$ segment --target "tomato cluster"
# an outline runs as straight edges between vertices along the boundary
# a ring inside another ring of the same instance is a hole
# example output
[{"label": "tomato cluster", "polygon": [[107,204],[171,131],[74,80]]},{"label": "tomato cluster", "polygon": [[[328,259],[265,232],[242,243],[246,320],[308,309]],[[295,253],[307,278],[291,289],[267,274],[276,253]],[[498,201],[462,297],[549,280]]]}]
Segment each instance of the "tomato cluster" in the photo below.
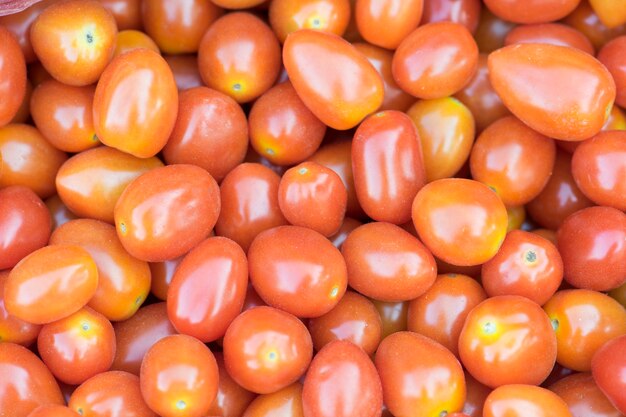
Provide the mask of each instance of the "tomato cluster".
[{"label": "tomato cluster", "polygon": [[0,3],[0,417],[625,417],[626,401],[626,0],[20,0]]}]

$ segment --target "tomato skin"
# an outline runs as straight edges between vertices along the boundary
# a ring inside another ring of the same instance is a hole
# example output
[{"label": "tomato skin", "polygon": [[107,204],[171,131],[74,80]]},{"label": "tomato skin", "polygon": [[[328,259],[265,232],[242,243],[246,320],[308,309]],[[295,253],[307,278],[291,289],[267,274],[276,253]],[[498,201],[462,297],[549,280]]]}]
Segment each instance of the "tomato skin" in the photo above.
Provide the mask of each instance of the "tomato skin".
[{"label": "tomato skin", "polygon": [[383,402],[382,387],[376,368],[366,353],[357,346],[348,341],[333,341],[318,352],[312,361],[304,380],[302,396],[304,414],[308,417],[346,417],[358,415],[364,417],[380,417]]},{"label": "tomato skin", "polygon": [[113,54],[117,29],[115,19],[99,2],[92,0],[70,0],[64,2],[52,4],[42,11],[30,28],[30,35],[32,46],[38,58],[49,73],[56,79],[65,84],[77,86],[84,86],[96,82],[103,72]]},{"label": "tomato skin", "polygon": [[[566,402],[573,417],[585,417],[589,416],[600,417],[621,417],[623,416],[610,402],[595,382],[593,376],[589,373],[580,373],[578,374],[570,375],[552,384],[549,388]],[[620,357],[615,355],[612,360]],[[615,369],[614,364],[611,368]]]},{"label": "tomato skin", "polygon": [[517,26],[508,33],[503,44],[508,45],[520,43],[543,43],[555,45],[566,46],[576,48],[593,56],[595,52],[594,48],[590,40],[581,32],[569,26],[558,23],[543,23],[539,24],[534,24]]},{"label": "tomato skin", "polygon": [[489,260],[496,254],[504,239],[507,227],[507,215],[505,206],[497,195],[485,185],[473,180],[451,178],[434,181],[422,188],[415,198],[412,209],[413,222],[421,240],[432,252],[437,257],[453,265],[468,266],[481,264]]},{"label": "tomato skin", "polygon": [[296,382],[274,393],[268,394],[263,394],[256,397],[250,404],[244,413],[242,417],[277,417],[283,413],[292,417],[304,417],[302,401],[302,383]]},{"label": "tomato skin", "polygon": [[532,0],[521,2],[517,0],[484,0],[485,5],[489,10],[502,19],[517,23],[524,23],[528,24],[535,23],[543,23],[558,20],[566,16],[576,8],[581,0]]},{"label": "tomato skin", "polygon": [[26,93],[26,65],[24,55],[16,38],[5,26],[0,26],[0,96],[4,97],[0,105],[0,127],[10,123],[19,110]]},{"label": "tomato skin", "polygon": [[0,24],[10,31],[18,42],[22,51],[27,64],[31,63],[37,60],[37,58],[33,50],[30,39],[30,28],[34,20],[38,17],[42,10],[51,4],[53,0],[44,0],[33,4],[29,7],[19,12],[7,15],[0,16]]},{"label": "tomato skin", "polygon": [[130,51],[134,49],[143,48],[149,49],[160,54],[159,48],[152,38],[151,38],[143,32],[138,30],[123,30],[118,32],[116,38],[116,46],[114,51],[113,58]]},{"label": "tomato skin", "polygon": [[[374,45],[389,49],[396,49],[405,38],[417,27],[420,22],[424,5],[424,0],[408,0],[403,1],[393,0],[357,0],[354,7],[354,11],[357,27],[362,37],[368,42]],[[380,29],[385,27],[385,31]]]},{"label": "tomato skin", "polygon": [[467,391],[466,400],[462,411],[470,417],[482,417],[484,404],[487,397],[492,391],[492,389],[480,383],[466,371],[465,376]]},{"label": "tomato skin", "polygon": [[27,255],[47,244],[50,234],[51,221],[50,214],[41,199],[27,187],[17,186],[11,186],[0,189],[0,231],[11,231],[0,234],[0,270],[11,268]]},{"label": "tomato skin", "polygon": [[626,368],[626,334],[606,342],[594,355],[592,360],[591,367],[593,378],[598,386],[616,408],[622,413],[626,414],[626,398],[624,394],[626,386],[626,379],[624,375]]},{"label": "tomato skin", "polygon": [[[70,315],[81,309],[91,298],[96,291],[98,283],[98,276],[96,264],[87,251],[77,246],[69,245],[46,246],[33,252],[21,260],[11,271],[5,283],[4,293],[6,310],[12,315],[34,324],[45,324],[61,319]],[[46,291],[33,291],[33,288],[42,288]]]},{"label": "tomato skin", "polygon": [[9,342],[26,346],[30,346],[36,339],[42,326],[29,323],[12,316],[7,312],[4,301],[4,287],[10,271],[8,270],[0,271],[0,342]]},{"label": "tomato skin", "polygon": [[106,9],[112,14],[116,21],[119,31],[131,29],[139,30],[142,26],[141,6],[142,0],[99,0]]},{"label": "tomato skin", "polygon": [[575,287],[599,291],[607,291],[618,287],[626,282],[626,214],[612,207],[605,207],[597,206],[583,209],[567,217],[557,232],[557,245],[563,260],[565,280]]},{"label": "tomato skin", "polygon": [[[140,373],[140,386],[142,395],[147,405],[160,416],[165,417],[185,416],[194,417],[201,417],[206,415],[217,394],[218,381],[219,377],[217,364],[213,354],[206,345],[191,336],[183,335],[172,335],[164,338],[154,344],[147,352],[142,363]],[[186,372],[179,372],[182,368]]]},{"label": "tomato skin", "polygon": [[460,1],[452,0],[424,0],[424,4],[422,18],[420,24],[444,21],[449,21],[461,24],[467,28],[472,34],[475,33],[478,26],[482,3],[478,0],[464,0]]},{"label": "tomato skin", "polygon": [[[522,296],[496,296],[487,299],[472,310],[467,317],[459,338],[459,352],[461,360],[468,371],[480,382],[493,388],[509,384],[525,384],[538,385],[546,379],[554,366],[557,355],[557,342],[549,318],[539,305]],[[530,362],[533,366],[529,367]]]},{"label": "tomato skin", "polygon": [[273,30],[282,44],[288,35],[293,32],[302,29],[312,29],[321,30],[341,36],[343,35],[348,25],[351,14],[351,6],[349,0],[301,0],[296,2],[289,0],[275,0],[269,3],[269,20]]},{"label": "tomato skin", "polygon": [[215,353],[215,356],[219,371],[219,382],[217,396],[208,413],[211,415],[229,417],[241,416],[245,411],[248,406],[254,399],[256,395],[237,384],[230,376],[226,370],[222,353]]},{"label": "tomato skin", "polygon": [[401,302],[387,302],[371,299],[381,318],[382,326],[381,340],[393,333],[407,330],[407,326],[408,302],[405,301]]},{"label": "tomato skin", "polygon": [[[588,1],[581,1],[577,8],[564,19],[564,23],[577,29],[586,35],[592,42],[596,50],[601,49],[603,45],[607,43],[612,39],[626,33],[626,25],[621,25],[611,28],[607,27],[600,19],[598,15]],[[619,5],[619,2],[614,3]]]},{"label": "tomato skin", "polygon": [[384,94],[384,87],[382,79],[373,66],[355,47],[336,35],[313,30],[300,30],[289,35],[284,44],[283,51],[283,62],[290,80],[298,95],[313,114],[329,127],[339,130],[349,129],[357,125],[369,114],[377,110],[383,102]]},{"label": "tomato skin", "polygon": [[69,408],[65,406],[49,404],[50,405],[43,405],[38,407],[29,414],[28,413],[28,417],[80,417],[80,414],[73,411]]},{"label": "tomato skin", "polygon": [[483,417],[572,417],[567,405],[562,399],[552,392],[544,388],[530,385],[513,384],[499,387],[494,390],[486,399],[483,413]]},{"label": "tomato skin", "polygon": [[139,176],[128,185],[116,203],[114,214],[117,232],[124,248],[132,255],[139,259],[154,262],[172,259],[184,254],[207,237],[214,226],[220,212],[220,200],[218,184],[208,172],[196,166],[180,164],[156,168]]},{"label": "tomato skin", "polygon": [[73,214],[61,200],[58,195],[54,195],[44,201],[52,217],[51,224],[51,228],[53,231],[61,225],[69,221],[77,218],[77,216]]},{"label": "tomato skin", "polygon": [[615,102],[622,107],[626,107],[626,71],[624,68],[626,61],[623,56],[622,52],[626,44],[626,35],[625,35],[614,38],[602,47],[598,54],[598,60],[604,64],[612,75],[616,84],[617,94]]},{"label": "tomato skin", "polygon": [[294,316],[290,314],[272,307],[260,306],[246,311],[241,314],[232,322],[227,331],[223,342],[225,367],[230,376],[240,385],[250,391],[262,394],[273,393],[293,383],[304,374],[312,358],[313,348],[310,335],[304,324]]},{"label": "tomato skin", "polygon": [[426,337],[412,332],[398,332],[389,336],[382,341],[376,353],[375,362],[382,384],[384,402],[391,413],[396,416],[404,416],[425,417],[442,415],[443,412],[450,413],[462,410],[466,395],[466,388],[464,376],[461,365],[451,353],[441,345]]},{"label": "tomato skin", "polygon": [[[579,141],[589,138],[600,131],[610,112],[616,94],[615,83],[607,69],[597,60],[589,54],[573,48],[544,44],[517,44],[504,47],[490,54],[488,58],[489,75],[491,83],[509,110],[523,122],[538,132],[552,138],[571,141]],[[530,83],[536,86],[531,92],[527,87]],[[553,98],[560,97],[559,101]]]},{"label": "tomato skin", "polygon": [[198,66],[197,55],[165,55],[164,58],[168,64],[174,76],[177,87],[179,91],[196,87],[204,86]]},{"label": "tomato skin", "polygon": [[0,380],[0,408],[6,416],[25,417],[40,405],[52,404],[63,405],[64,400],[58,385],[52,374],[39,358],[25,347],[13,343],[5,342],[0,344],[0,366],[3,376]]},{"label": "tomato skin", "polygon": [[248,265],[245,254],[239,245],[229,239],[222,237],[211,237],[193,248],[183,259],[177,268],[167,294],[168,317],[178,332],[192,336],[205,343],[216,340],[224,335],[228,326],[241,311],[246,293],[248,282]]},{"label": "tomato skin", "polygon": [[147,158],[155,155],[164,147],[175,125],[178,108],[178,92],[172,72],[164,59],[156,52],[146,49],[136,49],[113,59],[101,76],[96,88],[93,106],[93,114],[95,130],[98,137],[104,144],[141,158]]}]

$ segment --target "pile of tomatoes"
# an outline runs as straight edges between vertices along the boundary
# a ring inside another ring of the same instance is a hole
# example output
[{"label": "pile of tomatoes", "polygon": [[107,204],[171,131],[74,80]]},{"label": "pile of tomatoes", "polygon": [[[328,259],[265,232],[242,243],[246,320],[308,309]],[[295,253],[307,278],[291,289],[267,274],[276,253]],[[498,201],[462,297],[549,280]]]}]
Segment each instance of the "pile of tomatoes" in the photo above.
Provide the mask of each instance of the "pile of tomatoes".
[{"label": "pile of tomatoes", "polygon": [[33,0],[0,2],[0,134],[0,417],[625,417],[626,404],[626,0]]}]

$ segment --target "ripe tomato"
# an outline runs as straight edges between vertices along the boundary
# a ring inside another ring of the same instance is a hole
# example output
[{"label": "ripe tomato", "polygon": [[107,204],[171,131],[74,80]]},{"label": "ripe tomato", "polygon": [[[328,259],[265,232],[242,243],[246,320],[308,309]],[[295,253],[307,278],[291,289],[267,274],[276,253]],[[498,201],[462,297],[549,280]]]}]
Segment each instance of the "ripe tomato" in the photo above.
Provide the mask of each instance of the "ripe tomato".
[{"label": "ripe tomato", "polygon": [[250,8],[259,5],[266,0],[210,0],[214,3],[221,7],[229,9],[241,9]]},{"label": "ripe tomato", "polygon": [[382,325],[381,340],[393,333],[407,330],[407,324],[408,302],[405,301],[401,302],[387,302],[371,299],[381,318]]},{"label": "ripe tomato", "polygon": [[515,26],[515,24],[509,21],[504,20],[495,15],[487,8],[483,7],[481,11],[477,30],[474,32],[474,37],[481,53],[489,53],[504,46],[504,40],[506,36]]},{"label": "ripe tomato", "polygon": [[[591,374],[587,373],[578,373],[566,377],[551,385],[549,389],[555,393],[566,402],[573,417],[586,417],[590,416],[599,417],[623,417],[623,415],[612,405],[603,392],[599,388]],[[616,356],[611,359],[612,361],[620,356]],[[616,368],[611,365],[612,371]]]},{"label": "ripe tomato", "polygon": [[143,32],[136,30],[123,30],[118,32],[116,38],[116,46],[114,51],[113,58],[130,51],[134,49],[143,48],[149,49],[160,54],[160,50],[155,41]]},{"label": "ripe tomato", "polygon": [[593,378],[598,386],[616,408],[622,413],[626,413],[626,379],[624,375],[626,371],[626,336],[620,336],[605,343],[594,355],[592,361],[592,370]]},{"label": "ripe tomato", "polygon": [[595,53],[594,48],[591,42],[583,33],[572,27],[559,23],[541,23],[537,24],[521,25],[514,28],[505,37],[504,44],[507,45],[523,43],[538,43],[565,46],[576,48],[593,56]]},{"label": "ripe tomato", "polygon": [[560,19],[566,16],[576,8],[580,0],[528,0],[524,1],[514,0],[484,0],[485,5],[496,15],[502,19],[517,23],[541,23],[553,21]]},{"label": "ripe tomato", "polygon": [[[6,27],[0,26],[0,96],[4,98],[0,104],[0,127],[10,123],[18,111],[26,93],[26,66],[24,55],[16,38]],[[0,25],[4,23],[0,20]]]},{"label": "ripe tomato", "polygon": [[140,29],[142,25],[141,7],[142,1],[140,0],[99,0],[106,9],[112,14],[116,21],[119,30],[134,29]]},{"label": "ripe tomato", "polygon": [[204,86],[198,66],[197,55],[166,55],[164,58],[168,64],[174,76],[177,87],[179,91],[196,87]]},{"label": "ripe tomato", "polygon": [[37,60],[37,58],[32,48],[30,37],[30,28],[33,22],[45,8],[49,6],[54,0],[43,0],[35,3],[31,2],[31,6],[17,13],[0,16],[0,24],[10,31],[18,42],[25,58],[27,64],[32,63]]},{"label": "ripe tomato", "polygon": [[496,388],[486,399],[483,412],[483,417],[572,417],[567,405],[561,398],[554,393],[544,388],[530,385],[512,384],[514,385],[507,385]]},{"label": "ripe tomato", "polygon": [[301,29],[313,29],[320,30],[342,36],[347,28],[350,19],[351,11],[350,0],[301,0],[297,1],[285,0],[275,0],[270,2],[269,7],[269,21],[276,35],[282,44],[289,34]]},{"label": "ripe tomato", "polygon": [[54,195],[44,201],[52,217],[51,225],[51,229],[54,230],[63,224],[69,221],[77,218],[77,216],[73,214],[61,200],[58,195]]},{"label": "ripe tomato", "polygon": [[423,12],[420,24],[444,21],[449,21],[461,24],[467,28],[471,33],[475,33],[478,26],[482,3],[478,0],[424,0]]},{"label": "ripe tomato", "polygon": [[492,389],[480,383],[466,371],[465,376],[467,391],[466,400],[462,411],[470,417],[483,417],[483,409],[486,398],[492,391]]},{"label": "ripe tomato", "polygon": [[241,416],[245,411],[248,406],[257,395],[245,389],[236,383],[230,376],[226,370],[222,353],[216,353],[215,356],[219,371],[219,382],[217,396],[209,411],[209,415],[222,416]]},{"label": "ripe tomato", "polygon": [[626,34],[615,38],[603,46],[598,54],[598,58],[607,68],[613,77],[616,84],[616,88],[617,94],[615,102],[622,107],[626,107],[626,69],[624,68],[626,61],[623,56],[622,52],[626,46]]},{"label": "ripe tomato", "polygon": [[396,49],[400,44],[418,25],[422,17],[422,13],[424,4],[424,0],[357,0],[353,9],[355,14],[356,24],[360,34],[367,42],[388,49]]},{"label": "ripe tomato", "polygon": [[593,9],[598,15],[600,19],[607,27],[612,28],[626,23],[626,10],[624,7],[626,4],[623,0],[614,1],[596,0],[590,0],[589,2]]},{"label": "ripe tomato", "polygon": [[4,271],[0,271],[0,342],[9,342],[26,346],[30,346],[36,339],[42,326],[29,323],[19,319],[9,314],[6,309],[4,299],[4,287],[10,271],[6,270]]},{"label": "ripe tomato", "polygon": [[599,49],[610,40],[626,33],[626,25],[622,25],[611,28],[607,27],[600,19],[588,1],[581,1],[576,9],[564,19],[564,23],[569,25],[583,32],[592,42],[595,48]]},{"label": "ripe tomato", "polygon": [[43,405],[38,407],[29,414],[28,413],[28,417],[80,417],[80,415],[73,411],[69,408],[65,406],[53,404],[48,405]]},{"label": "ripe tomato", "polygon": [[293,417],[304,417],[302,401],[302,383],[296,382],[274,393],[260,395],[253,400],[244,413],[242,417],[270,417],[284,414]]}]

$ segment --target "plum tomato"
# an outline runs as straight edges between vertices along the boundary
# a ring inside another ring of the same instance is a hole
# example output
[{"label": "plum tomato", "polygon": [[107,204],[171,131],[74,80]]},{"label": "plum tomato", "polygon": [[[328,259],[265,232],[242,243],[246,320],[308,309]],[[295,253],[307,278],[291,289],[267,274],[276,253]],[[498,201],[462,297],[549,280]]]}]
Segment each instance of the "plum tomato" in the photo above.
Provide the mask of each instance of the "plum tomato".
[{"label": "plum tomato", "polygon": [[5,283],[10,271],[9,270],[0,271],[0,342],[8,342],[29,346],[37,339],[41,326],[29,323],[13,316],[8,313],[4,304],[4,289]]},{"label": "plum tomato", "polygon": [[237,417],[242,416],[246,409],[257,395],[243,388],[232,379],[226,370],[222,353],[215,353],[215,356],[219,371],[219,382],[217,396],[208,413],[211,416]]},{"label": "plum tomato", "polygon": [[[588,373],[578,373],[566,377],[551,385],[549,389],[566,402],[573,417],[624,417],[611,403],[597,385],[592,375]],[[618,355],[611,358],[611,372],[615,370],[614,360],[621,357]],[[626,351],[623,351],[622,356],[626,355]],[[613,382],[611,386],[617,386]]]},{"label": "plum tomato", "polygon": [[0,103],[0,127],[10,123],[19,110],[26,93],[26,65],[24,56],[16,37],[0,22],[0,97],[4,97]]},{"label": "plum tomato", "polygon": [[461,360],[467,370],[480,382],[493,388],[509,384],[525,384],[538,385],[546,379],[552,370],[557,356],[557,341],[547,314],[534,302],[522,296],[496,296],[487,299],[474,308],[467,317],[459,337],[459,352]]},{"label": "plum tomato", "polygon": [[202,79],[207,86],[228,95],[240,103],[250,102],[268,90],[275,83],[280,71],[280,44],[269,26],[262,20],[251,13],[243,12],[235,12],[223,16],[215,21],[205,33],[201,41],[198,52],[198,65]]},{"label": "plum tomato", "polygon": [[353,45],[336,35],[319,31],[306,29],[292,33],[285,41],[283,51],[283,62],[290,80],[298,95],[313,114],[329,127],[339,130],[345,130],[356,126],[369,114],[376,111],[382,104],[384,96],[384,85],[381,77],[369,61]]},{"label": "plum tomato", "polygon": [[593,378],[598,386],[616,408],[622,413],[626,414],[626,398],[625,394],[626,390],[626,334],[606,342],[594,355],[592,361],[592,372]]},{"label": "plum tomato", "polygon": [[228,9],[244,9],[254,7],[259,5],[265,2],[267,0],[210,0],[215,4],[221,7]]},{"label": "plum tomato", "polygon": [[481,0],[424,0],[422,18],[420,22],[422,24],[435,22],[448,21],[461,24],[467,28],[472,34],[476,32],[478,26],[482,5]]},{"label": "plum tomato", "polygon": [[591,55],[595,55],[595,51],[592,43],[583,33],[576,29],[561,23],[541,23],[537,24],[521,25],[514,28],[505,37],[504,44],[507,45],[522,43],[541,43],[571,47],[576,48]]},{"label": "plum tomato", "polygon": [[615,83],[610,73],[599,61],[589,54],[573,48],[546,44],[517,44],[504,47],[490,54],[488,58],[489,77],[494,88],[508,109],[523,122],[541,134],[557,139],[572,141],[581,141],[598,133],[608,118],[616,95]]},{"label": "plum tomato", "polygon": [[270,2],[269,7],[269,21],[274,32],[282,44],[289,34],[301,29],[311,29],[320,30],[342,36],[346,30],[350,19],[351,11],[351,4],[349,0],[301,0],[297,1],[289,0],[275,0]]},{"label": "plum tomato", "polygon": [[368,42],[374,45],[393,50],[397,48],[406,37],[417,28],[422,16],[424,4],[424,0],[356,0],[353,10],[355,16],[357,28],[361,36]]},{"label": "plum tomato", "polygon": [[392,334],[382,341],[376,353],[375,362],[382,384],[385,405],[394,416],[405,416],[422,417],[443,416],[462,410],[466,395],[466,385],[462,367],[452,353],[435,341],[416,333],[404,331]]},{"label": "plum tomato", "polygon": [[409,302],[404,301],[398,302],[387,302],[373,299],[371,300],[380,316],[382,325],[381,340],[393,333],[407,330],[407,319]]},{"label": "plum tomato", "polygon": [[102,74],[96,88],[93,105],[93,117],[96,134],[101,142],[109,146],[138,157],[143,158],[154,156],[164,147],[175,125],[178,108],[178,90],[171,70],[167,63],[158,53],[144,48],[140,48],[128,52],[113,59]]},{"label": "plum tomato", "polygon": [[48,209],[52,218],[51,225],[53,230],[64,224],[69,221],[77,218],[77,216],[72,213],[62,201],[56,194],[51,197],[45,200],[44,202]]},{"label": "plum tomato", "polygon": [[483,7],[481,11],[478,26],[474,33],[474,37],[481,53],[489,53],[502,47],[506,36],[516,25],[512,22],[503,20],[495,15],[487,8]]},{"label": "plum tomato", "polygon": [[512,384],[499,387],[490,393],[486,399],[483,411],[483,417],[573,417],[568,408],[568,406],[558,395],[547,389],[531,385],[517,384]]},{"label": "plum tomato", "polygon": [[172,335],[161,339],[150,347],[143,360],[140,372],[140,387],[143,398],[149,407],[161,417],[201,417],[206,416],[211,405],[216,397],[219,377],[217,364],[214,355],[208,347],[198,340],[190,336],[184,335]]},{"label": "plum tomato", "polygon": [[[585,34],[592,42],[597,50],[609,41],[614,38],[621,35],[626,34],[626,25],[621,25],[611,28],[608,27],[604,24],[591,6],[589,1],[581,1],[576,9],[563,20],[563,23],[575,28]],[[620,2],[611,2],[611,4],[617,4]]]},{"label": "plum tomato", "polygon": [[302,401],[305,416],[310,417],[379,417],[383,402],[383,395],[381,383],[377,370],[371,359],[364,351],[354,344],[348,341],[333,341],[327,345],[315,355],[308,370],[303,384]]},{"label": "plum tomato", "polygon": [[582,289],[559,290],[543,307],[550,318],[557,338],[557,360],[559,364],[576,371],[586,372],[591,370],[592,357],[603,344],[616,337],[626,334],[626,309],[612,298],[599,292]]},{"label": "plum tomato", "polygon": [[492,391],[492,389],[480,383],[466,371],[465,375],[466,387],[467,391],[466,400],[462,411],[470,417],[483,417],[483,411],[484,403],[487,397]]},{"label": "plum tomato", "polygon": [[132,255],[139,259],[154,262],[176,258],[186,253],[209,235],[217,220],[220,210],[220,201],[219,188],[216,182],[208,172],[194,165],[177,164],[153,169],[143,174],[134,180],[126,187],[115,205],[114,216],[118,235],[125,249]]},{"label": "plum tomato", "polygon": [[269,417],[278,416],[284,414],[293,417],[304,417],[302,401],[302,383],[296,382],[280,390],[270,394],[265,394],[257,396],[250,404],[244,413],[242,417]]},{"label": "plum tomato", "polygon": [[121,30],[133,29],[138,30],[142,27],[143,21],[142,23],[141,8],[142,0],[99,0],[105,8],[112,14],[116,21],[118,29]]},{"label": "plum tomato", "polygon": [[612,28],[626,23],[626,2],[623,0],[610,1],[602,0],[588,0],[591,6],[603,24],[610,28]]},{"label": "plum tomato", "polygon": [[123,30],[118,32],[116,38],[116,46],[114,51],[113,58],[130,51],[134,49],[143,48],[149,49],[160,54],[160,50],[155,41],[142,31],[134,30]]},{"label": "plum tomato", "polygon": [[30,39],[35,53],[47,71],[56,79],[65,84],[77,86],[85,86],[96,82],[107,66],[114,52],[117,29],[115,19],[99,1],[91,0],[68,0],[61,2],[54,3],[45,8],[32,24],[30,31]]},{"label": "plum tomato", "polygon": [[16,13],[0,16],[0,24],[10,31],[18,42],[27,64],[35,62],[37,58],[33,50],[30,39],[30,28],[33,22],[45,8],[49,6],[54,0],[44,0],[35,2],[29,1],[25,3],[32,4],[25,9]]},{"label": "plum tomato", "polygon": [[544,23],[558,20],[566,16],[570,13],[577,7],[581,0],[484,0],[484,4],[489,10],[502,19],[512,22],[529,24],[534,23]]},{"label": "plum tomato", "polygon": [[286,387],[299,379],[307,369],[312,358],[313,348],[311,338],[307,329],[299,319],[288,313],[268,306],[259,306],[246,311],[239,315],[230,325],[224,337],[223,344],[224,359],[227,372],[239,385],[252,392],[263,394],[272,393]]},{"label": "plum tomato", "polygon": [[28,413],[28,417],[80,417],[80,414],[73,411],[69,408],[63,405],[51,404],[47,405],[43,405],[38,407],[29,414]]},{"label": "plum tomato", "polygon": [[492,258],[498,251],[505,237],[507,226],[507,213],[504,205],[496,193],[483,184],[473,180],[451,178],[438,180],[428,184],[416,195],[412,209],[412,219],[420,238],[436,257],[454,265],[467,266],[482,264]]},{"label": "plum tomato", "polygon": [[197,55],[193,54],[194,55],[165,55],[164,58],[168,64],[174,76],[177,87],[179,91],[196,87],[204,86],[198,66]]},{"label": "plum tomato", "polygon": [[626,46],[626,34],[613,39],[603,46],[599,52],[597,57],[607,68],[612,75],[616,85],[617,96],[615,101],[619,106],[626,107],[626,60],[624,57],[623,51]]}]

